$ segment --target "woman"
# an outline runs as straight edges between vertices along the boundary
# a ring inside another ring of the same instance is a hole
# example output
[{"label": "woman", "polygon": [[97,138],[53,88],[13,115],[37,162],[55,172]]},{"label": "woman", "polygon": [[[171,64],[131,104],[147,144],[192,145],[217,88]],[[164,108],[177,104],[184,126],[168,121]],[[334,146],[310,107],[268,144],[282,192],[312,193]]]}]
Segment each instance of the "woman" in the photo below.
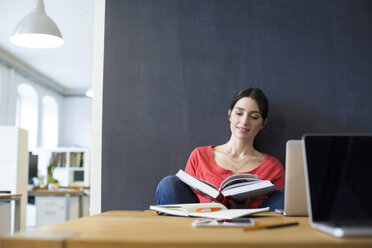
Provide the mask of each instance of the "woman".
[{"label": "woman", "polygon": [[[265,207],[269,206],[271,210],[278,208],[283,208],[283,194],[281,190],[284,186],[284,169],[279,160],[274,157],[256,150],[253,145],[254,139],[259,132],[267,123],[267,118],[269,105],[267,99],[262,90],[255,88],[248,88],[239,92],[234,98],[228,111],[228,117],[230,122],[231,136],[229,140],[224,144],[217,146],[208,146],[196,148],[191,154],[188,160],[185,171],[191,175],[211,183],[218,188],[224,179],[234,174],[241,173],[248,173],[257,175],[260,180],[270,180],[278,190],[268,196],[262,196],[242,202],[238,203],[231,200],[229,203],[232,208],[250,208]],[[184,183],[174,176],[168,176],[159,183],[156,194],[157,204],[167,204],[209,202],[209,200],[193,191]]]}]

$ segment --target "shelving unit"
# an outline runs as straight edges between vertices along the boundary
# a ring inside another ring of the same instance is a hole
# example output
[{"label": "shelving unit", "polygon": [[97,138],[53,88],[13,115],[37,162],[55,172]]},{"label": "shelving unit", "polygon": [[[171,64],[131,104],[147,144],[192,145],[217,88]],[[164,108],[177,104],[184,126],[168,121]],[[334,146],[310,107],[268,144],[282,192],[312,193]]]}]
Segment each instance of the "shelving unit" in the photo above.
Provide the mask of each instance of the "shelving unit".
[{"label": "shelving unit", "polygon": [[47,181],[47,169],[51,159],[55,165],[53,172],[53,178],[57,179],[59,186],[65,187],[76,186],[82,186],[87,187],[81,193],[77,194],[69,192],[61,194],[62,193],[61,189],[57,190],[47,190],[47,192],[42,193],[33,191],[31,193],[35,198],[36,219],[35,223],[36,227],[54,224],[62,222],[80,217],[89,215],[90,196],[90,192],[89,188],[90,184],[90,172],[89,157],[90,159],[89,149],[85,148],[69,147],[61,147],[54,149],[49,149],[39,148],[33,151],[33,154],[38,156],[38,175],[45,175],[45,184]]},{"label": "shelving unit", "polygon": [[38,166],[39,170],[39,174],[45,175],[47,178],[47,168],[52,158],[56,166],[53,172],[53,177],[58,180],[59,186],[76,186],[74,185],[84,186],[88,187],[90,185],[89,178],[89,149],[83,148],[73,148],[61,147],[59,148],[50,150],[42,149],[36,149],[33,153],[39,155],[39,162]]}]

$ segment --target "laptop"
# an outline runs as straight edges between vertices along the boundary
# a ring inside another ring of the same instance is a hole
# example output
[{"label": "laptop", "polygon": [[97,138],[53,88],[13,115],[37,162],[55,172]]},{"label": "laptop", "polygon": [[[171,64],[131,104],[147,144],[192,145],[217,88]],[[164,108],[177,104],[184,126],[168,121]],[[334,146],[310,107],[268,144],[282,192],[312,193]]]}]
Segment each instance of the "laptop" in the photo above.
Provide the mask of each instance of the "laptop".
[{"label": "laptop", "polygon": [[305,170],[306,188],[310,221],[311,225],[315,228],[337,237],[350,236],[372,236],[372,145],[372,134],[368,135],[320,134],[307,134],[302,137],[303,145]]},{"label": "laptop", "polygon": [[286,172],[285,181],[285,188],[284,209],[276,209],[275,211],[284,215],[289,216],[308,216],[307,201],[306,196],[305,177],[304,172],[303,157],[302,144],[301,140],[289,140],[286,144],[286,153],[285,168]]}]

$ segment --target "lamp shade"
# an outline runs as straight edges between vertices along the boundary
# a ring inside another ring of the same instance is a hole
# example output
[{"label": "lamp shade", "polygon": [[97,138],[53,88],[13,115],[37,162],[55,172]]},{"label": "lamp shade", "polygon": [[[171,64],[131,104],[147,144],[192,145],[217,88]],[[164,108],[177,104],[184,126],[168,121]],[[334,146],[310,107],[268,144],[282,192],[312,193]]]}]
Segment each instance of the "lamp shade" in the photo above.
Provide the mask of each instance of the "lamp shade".
[{"label": "lamp shade", "polygon": [[61,46],[65,43],[57,26],[50,17],[48,17],[45,11],[44,4],[43,0],[35,0],[35,5],[31,12],[20,21],[15,28],[9,41],[16,45],[24,47],[33,48],[52,48]]},{"label": "lamp shade", "polygon": [[86,91],[85,95],[88,97],[92,98],[93,96],[93,92],[92,88],[90,88]]}]

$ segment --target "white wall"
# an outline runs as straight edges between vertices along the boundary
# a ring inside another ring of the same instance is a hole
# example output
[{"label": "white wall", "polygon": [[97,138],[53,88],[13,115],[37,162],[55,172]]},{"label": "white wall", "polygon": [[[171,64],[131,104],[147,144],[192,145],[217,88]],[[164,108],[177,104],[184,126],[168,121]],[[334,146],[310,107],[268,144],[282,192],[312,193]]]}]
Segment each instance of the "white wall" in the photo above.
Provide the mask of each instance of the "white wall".
[{"label": "white wall", "polygon": [[59,146],[73,146],[84,147],[91,148],[92,118],[92,102],[91,98],[85,97],[64,97],[62,101],[62,111],[60,116],[61,120],[60,139]]},{"label": "white wall", "polygon": [[[15,124],[16,105],[17,93],[17,86],[22,83],[27,83],[29,84],[37,91],[38,95],[38,127],[37,142],[37,146],[41,146],[42,136],[42,98],[45,96],[49,96],[53,97],[56,101],[58,105],[59,110],[60,112],[63,107],[62,108],[62,103],[63,97],[55,92],[51,90],[44,88],[30,80],[24,77],[16,72],[15,71],[11,82],[15,85],[15,95],[10,98],[15,100],[14,101],[14,105],[10,105],[12,106],[12,112],[14,112],[14,117],[12,114],[12,120],[10,121],[13,121],[11,125]],[[61,119],[59,116],[59,128],[62,126]],[[59,142],[61,136],[59,132],[58,138]]]},{"label": "white wall", "polygon": [[91,159],[91,176],[90,180],[91,184],[90,213],[92,215],[97,214],[101,212],[101,167],[102,169],[101,160],[102,138],[102,104],[103,82],[103,69],[104,47],[104,36],[105,14],[105,0],[95,0],[94,37],[94,49],[93,82],[92,122],[92,136]]},{"label": "white wall", "polygon": [[15,123],[16,96],[17,96],[16,88],[16,84],[12,83],[12,78],[14,77],[15,71],[3,65],[0,65],[0,74],[1,78],[0,85],[0,125],[14,125]]},{"label": "white wall", "polygon": [[56,101],[59,108],[59,129],[58,142],[59,146],[80,146],[90,148],[91,144],[92,116],[92,107],[91,98],[70,96],[64,97],[52,90],[43,87],[18,73],[13,69],[3,65],[0,65],[0,125],[15,125],[16,115],[17,86],[22,83],[28,83],[37,91],[39,104],[38,113],[38,146],[41,146],[42,124],[41,126],[42,114],[42,105],[41,101],[44,96],[52,96]]},{"label": "white wall", "polygon": [[[36,90],[38,94],[39,104],[39,119],[41,112],[41,99],[45,96],[50,96],[54,98],[58,105],[60,109],[62,105],[62,101],[63,97],[55,92],[51,90],[42,87],[31,80],[21,75],[11,68],[5,67],[7,66],[0,65],[1,84],[0,97],[0,125],[15,125],[16,113],[17,90],[18,84],[26,83],[32,86]],[[41,130],[38,130],[39,135],[41,135]]]}]

